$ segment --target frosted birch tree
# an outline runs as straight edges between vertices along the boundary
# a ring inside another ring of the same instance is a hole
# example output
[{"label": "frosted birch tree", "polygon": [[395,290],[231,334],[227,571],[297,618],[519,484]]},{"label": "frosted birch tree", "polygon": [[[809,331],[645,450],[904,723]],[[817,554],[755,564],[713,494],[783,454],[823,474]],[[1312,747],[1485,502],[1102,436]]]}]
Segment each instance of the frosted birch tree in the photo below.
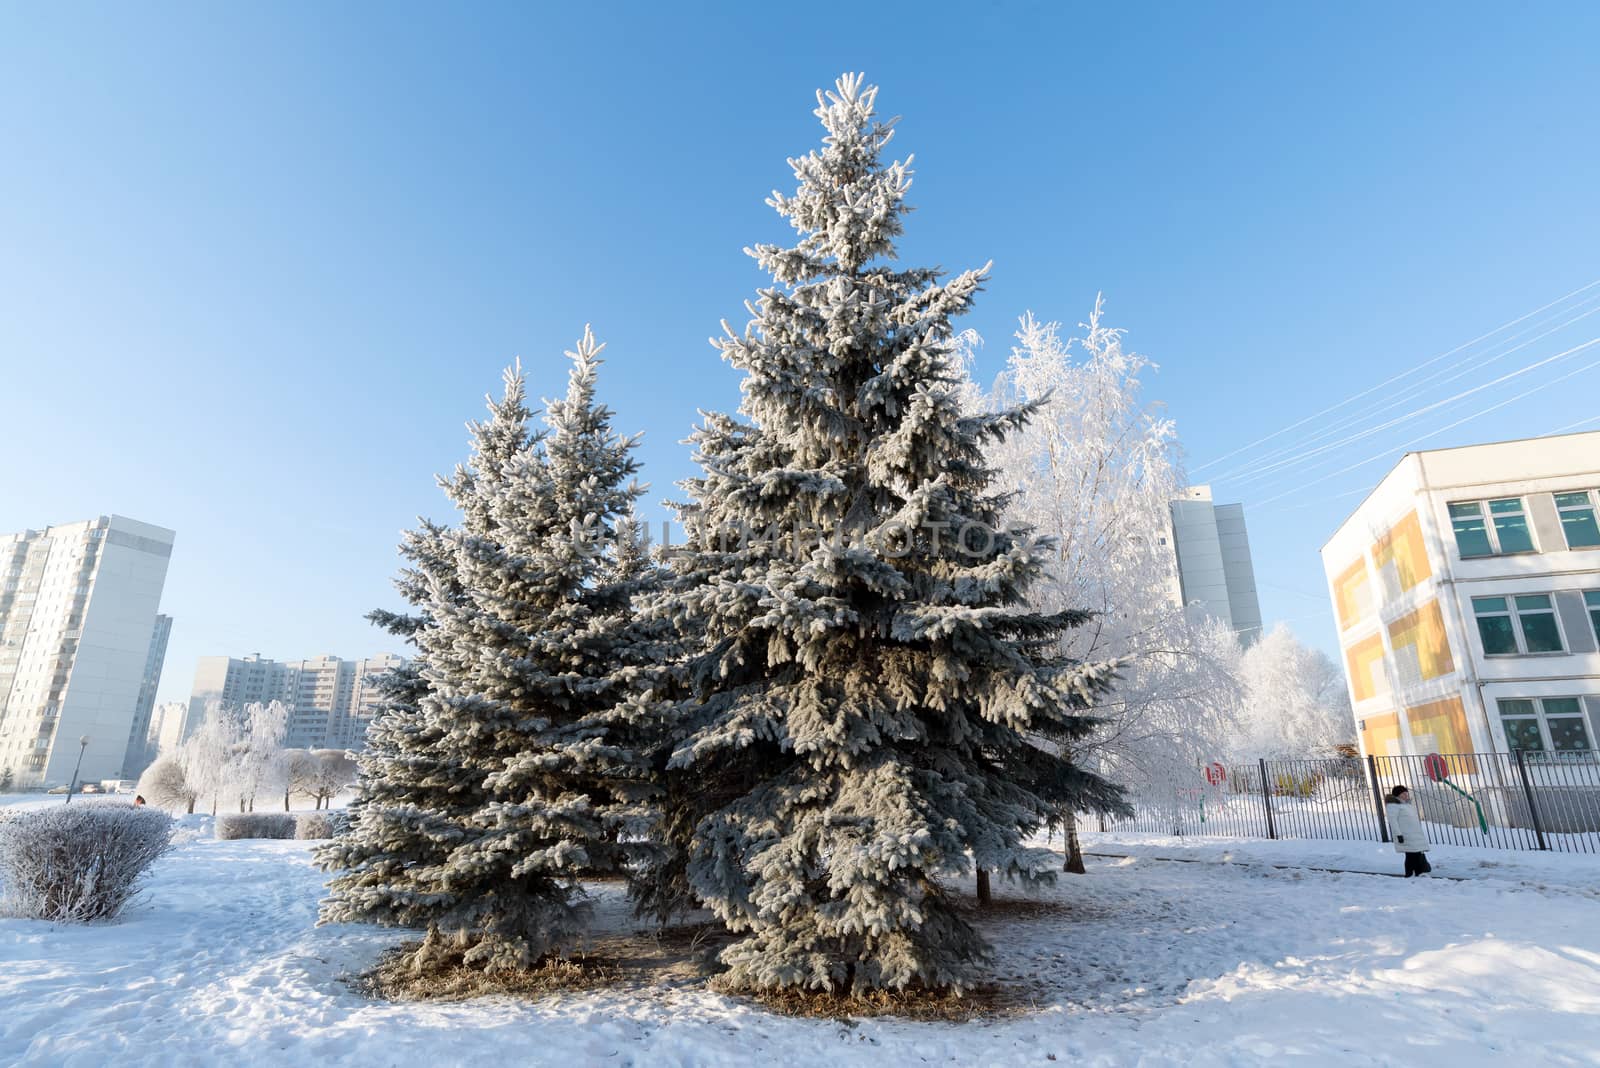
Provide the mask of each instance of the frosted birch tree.
[{"label": "frosted birch tree", "polygon": [[236,737],[231,755],[223,772],[230,795],[237,795],[241,811],[253,811],[257,796],[273,794],[285,785],[288,777],[288,757],[283,745],[288,729],[289,711],[281,701],[250,703],[236,719]]},{"label": "frosted birch tree", "polygon": [[942,282],[937,270],[893,265],[912,172],[881,157],[893,127],[875,115],[876,90],[849,74],[817,99],[823,148],[790,162],[799,188],[769,201],[800,235],[794,246],[759,245],[750,253],[774,281],[751,307],[751,324],[714,342],[744,377],[740,415],[709,414],[692,438],[703,473],[685,484],[686,549],[673,555],[673,588],[651,608],[700,640],[688,666],[668,771],[669,817],[678,868],[665,871],[741,938],[720,955],[735,987],[843,990],[963,987],[973,981],[989,947],[958,910],[946,882],[978,866],[1028,881],[1051,877],[1053,856],[1022,843],[1060,805],[1090,810],[1119,805],[1116,789],[1027,738],[1041,729],[1070,740],[1090,730],[1089,708],[1109,681],[1109,668],[1056,656],[1057,638],[1082,616],[1038,614],[1027,601],[1048,552],[1024,534],[1001,529],[1001,505],[983,449],[1025,421],[1026,410],[962,414],[951,318],[968,310],[986,270],[969,270]]},{"label": "frosted birch tree", "polygon": [[1356,729],[1343,673],[1328,656],[1301,643],[1288,626],[1281,623],[1241,654],[1239,665],[1243,693],[1239,755],[1252,758],[1304,759],[1334,755],[1339,745],[1356,745]]},{"label": "frosted birch tree", "polygon": [[188,787],[202,803],[209,798],[212,815],[216,814],[220,801],[229,784],[230,765],[234,759],[240,735],[236,714],[221,701],[213,699],[205,704],[200,725],[175,752]]},{"label": "frosted birch tree", "polygon": [[[1122,332],[1104,325],[1099,298],[1079,337],[1063,338],[1059,324],[1024,315],[1007,366],[991,392],[968,391],[968,404],[986,411],[1031,404],[1036,410],[1025,426],[996,446],[993,455],[1010,498],[1006,516],[1054,539],[1045,572],[1030,594],[1043,610],[1092,609],[1091,621],[1062,635],[1062,652],[1077,660],[1119,660],[1119,678],[1095,710],[1103,720],[1092,733],[1069,744],[1072,756],[1149,798],[1171,797],[1180,785],[1192,785],[1200,765],[1227,753],[1239,691],[1228,651],[1235,639],[1226,627],[1186,611],[1180,600],[1171,533],[1171,505],[1185,485],[1174,422],[1143,397],[1143,379],[1156,365],[1123,347]],[[1066,808],[1059,815],[1067,839],[1067,870],[1083,871],[1074,812]],[[967,334],[968,360],[976,338]]]}]

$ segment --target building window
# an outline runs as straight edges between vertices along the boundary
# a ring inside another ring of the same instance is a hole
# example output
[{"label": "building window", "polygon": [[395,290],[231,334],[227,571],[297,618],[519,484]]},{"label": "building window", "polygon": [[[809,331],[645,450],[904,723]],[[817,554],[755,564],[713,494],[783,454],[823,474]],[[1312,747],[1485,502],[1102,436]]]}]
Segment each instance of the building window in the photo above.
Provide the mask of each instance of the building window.
[{"label": "building window", "polygon": [[1485,655],[1491,656],[1565,652],[1551,597],[1547,595],[1523,595],[1512,597],[1475,597],[1472,602]]},{"label": "building window", "polygon": [[1554,494],[1554,498],[1567,544],[1569,549],[1600,547],[1600,523],[1597,523],[1594,496],[1590,491]]},{"label": "building window", "polygon": [[1594,629],[1597,642],[1600,642],[1600,591],[1591,591],[1584,594],[1586,606],[1587,606],[1591,623]]},{"label": "building window", "polygon": [[1544,752],[1586,751],[1593,748],[1579,698],[1573,697],[1534,699],[1499,699],[1497,704],[1508,749]]},{"label": "building window", "polygon": [[1464,558],[1531,552],[1536,551],[1521,497],[1477,502],[1452,502],[1448,507],[1460,555]]}]

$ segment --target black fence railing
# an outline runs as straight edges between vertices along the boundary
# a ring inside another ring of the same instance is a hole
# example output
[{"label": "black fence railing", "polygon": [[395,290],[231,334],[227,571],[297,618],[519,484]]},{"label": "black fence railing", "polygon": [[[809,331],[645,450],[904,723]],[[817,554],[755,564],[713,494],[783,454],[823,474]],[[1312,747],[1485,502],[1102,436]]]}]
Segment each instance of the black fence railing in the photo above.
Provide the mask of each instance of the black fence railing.
[{"label": "black fence railing", "polygon": [[1381,797],[1397,784],[1408,785],[1432,842],[1520,850],[1600,853],[1600,751],[1491,753],[1260,761],[1198,769],[1192,782],[1169,788],[1130,788],[1134,817],[1101,821],[1101,829],[1184,835],[1297,839],[1389,840]]}]

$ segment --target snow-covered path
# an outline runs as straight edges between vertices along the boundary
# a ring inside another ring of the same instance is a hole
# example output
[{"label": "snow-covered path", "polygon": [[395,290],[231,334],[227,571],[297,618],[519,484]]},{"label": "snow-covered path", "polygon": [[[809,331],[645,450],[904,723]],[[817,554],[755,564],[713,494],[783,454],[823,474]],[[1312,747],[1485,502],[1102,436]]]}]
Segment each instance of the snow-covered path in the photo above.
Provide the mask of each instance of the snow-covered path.
[{"label": "snow-covered path", "polygon": [[1037,1012],[958,1025],[865,1019],[846,1022],[791,1019],[697,987],[573,994],[530,1004],[495,999],[453,1004],[397,1004],[368,1001],[344,984],[400,936],[363,927],[313,928],[321,880],[303,843],[196,840],[160,864],[144,900],[116,925],[76,928],[0,919],[0,1065],[465,1065],[469,1064],[652,1065],[1029,1063],[1279,1065],[1288,1057],[1315,1063],[1456,1065],[1521,1060],[1544,1064],[1600,1064],[1600,903],[1581,864],[1571,885],[1506,880],[1414,881],[1143,859],[1092,861],[1090,873],[1027,905],[1007,886],[988,930],[999,951],[993,975]]}]

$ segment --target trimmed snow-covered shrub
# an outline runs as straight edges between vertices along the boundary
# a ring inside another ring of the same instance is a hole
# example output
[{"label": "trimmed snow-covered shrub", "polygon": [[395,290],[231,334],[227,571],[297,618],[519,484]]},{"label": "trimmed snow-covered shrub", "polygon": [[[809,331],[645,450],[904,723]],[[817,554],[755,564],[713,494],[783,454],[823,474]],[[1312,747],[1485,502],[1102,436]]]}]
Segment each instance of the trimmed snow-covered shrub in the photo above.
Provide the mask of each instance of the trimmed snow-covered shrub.
[{"label": "trimmed snow-covered shrub", "polygon": [[295,830],[294,837],[298,840],[319,840],[332,838],[334,834],[333,822],[328,813],[314,812],[295,815]]},{"label": "trimmed snow-covered shrub", "polygon": [[143,797],[149,805],[175,812],[193,812],[197,794],[187,783],[181,761],[174,754],[161,755],[148,767],[140,778],[136,787],[136,794]]},{"label": "trimmed snow-covered shrub", "polygon": [[160,856],[170,850],[173,822],[166,814],[149,808],[110,803],[87,803],[26,811],[0,819],[0,913],[10,916],[66,922],[85,922],[114,918],[135,894],[138,880]]},{"label": "trimmed snow-covered shrub", "polygon": [[215,837],[220,840],[265,839],[291,839],[296,837],[296,816],[285,813],[229,813],[216,816]]}]

